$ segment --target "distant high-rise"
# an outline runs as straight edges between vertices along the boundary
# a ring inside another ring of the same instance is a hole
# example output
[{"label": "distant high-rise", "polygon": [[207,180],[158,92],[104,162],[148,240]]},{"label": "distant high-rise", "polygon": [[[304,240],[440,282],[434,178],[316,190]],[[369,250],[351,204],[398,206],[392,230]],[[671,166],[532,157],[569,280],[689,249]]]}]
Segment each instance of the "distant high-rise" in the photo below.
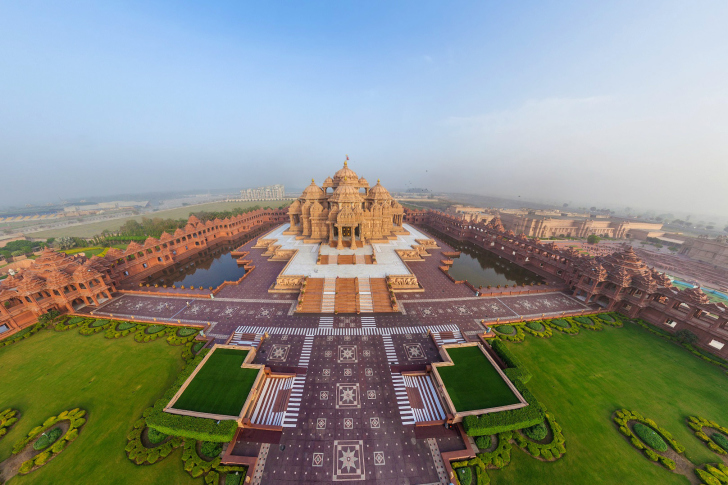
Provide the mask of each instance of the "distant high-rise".
[{"label": "distant high-rise", "polygon": [[254,201],[259,200],[280,200],[284,199],[284,185],[277,184],[277,185],[266,186],[255,188],[241,190],[241,199],[244,200]]}]

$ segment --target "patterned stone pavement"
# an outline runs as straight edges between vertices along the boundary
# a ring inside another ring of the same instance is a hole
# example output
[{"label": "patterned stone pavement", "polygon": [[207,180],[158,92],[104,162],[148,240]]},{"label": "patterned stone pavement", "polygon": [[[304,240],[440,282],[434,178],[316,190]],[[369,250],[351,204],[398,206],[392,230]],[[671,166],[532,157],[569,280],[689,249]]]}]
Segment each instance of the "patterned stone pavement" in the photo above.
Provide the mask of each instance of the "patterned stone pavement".
[{"label": "patterned stone pavement", "polygon": [[427,363],[440,361],[439,351],[427,331],[460,331],[465,338],[472,338],[484,329],[479,321],[585,309],[582,303],[560,292],[495,298],[476,297],[466,286],[453,284],[437,267],[444,251],[451,249],[444,244],[422,262],[407,262],[425,288],[424,292],[398,295],[403,310],[399,313],[358,315],[295,315],[292,311],[297,295],[267,293],[285,263],[270,262],[261,256],[262,250],[250,248],[252,241],[245,246],[256,269],[241,284],[227,287],[213,299],[194,299],[163,295],[125,295],[116,298],[94,311],[94,315],[151,320],[210,324],[206,332],[220,344],[236,332],[270,335],[263,342],[254,362],[264,363],[276,371],[297,373],[302,386],[300,407],[286,418],[289,425],[273,440],[254,433],[235,444],[234,453],[244,456],[261,456],[254,474],[254,483],[335,483],[346,481],[392,485],[445,483],[439,453],[464,448],[460,434],[440,426],[415,427],[401,392],[396,393],[394,380],[403,369],[424,369]]}]

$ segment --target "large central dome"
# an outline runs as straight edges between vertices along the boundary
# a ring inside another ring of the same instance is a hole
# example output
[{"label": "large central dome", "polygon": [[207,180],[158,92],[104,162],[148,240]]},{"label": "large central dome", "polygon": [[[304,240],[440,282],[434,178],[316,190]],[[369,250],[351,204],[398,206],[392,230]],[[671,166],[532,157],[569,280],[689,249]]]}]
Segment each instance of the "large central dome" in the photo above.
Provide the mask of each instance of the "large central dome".
[{"label": "large central dome", "polygon": [[354,185],[358,184],[359,177],[355,172],[348,167],[348,163],[345,161],[343,167],[335,173],[333,180],[335,185]]}]

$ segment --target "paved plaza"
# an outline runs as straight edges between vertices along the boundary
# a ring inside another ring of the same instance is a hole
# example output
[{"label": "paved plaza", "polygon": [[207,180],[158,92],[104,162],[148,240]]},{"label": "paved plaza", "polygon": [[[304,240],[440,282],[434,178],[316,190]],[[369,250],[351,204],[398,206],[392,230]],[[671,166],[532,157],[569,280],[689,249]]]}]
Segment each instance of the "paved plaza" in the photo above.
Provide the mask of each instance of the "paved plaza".
[{"label": "paved plaza", "polygon": [[[441,419],[444,413],[436,403],[414,408],[406,390],[418,384],[400,373],[425,369],[428,363],[441,361],[437,344],[472,341],[494,320],[558,315],[562,312],[588,309],[582,302],[560,292],[491,298],[479,297],[465,285],[454,285],[437,266],[445,252],[453,250],[441,242],[423,261],[407,262],[425,291],[399,294],[400,312],[381,314],[294,314],[297,294],[267,292],[286,263],[268,261],[252,240],[244,246],[256,269],[239,284],[224,288],[214,299],[170,296],[122,294],[93,311],[95,316],[209,325],[204,333],[219,343],[247,345],[262,343],[253,363],[267,365],[273,372],[296,374],[282,420],[282,433],[242,433],[233,447],[233,455],[258,457],[253,483],[331,483],[349,481],[376,484],[431,484],[448,483],[439,453],[462,449],[466,446],[458,430],[446,430],[443,425],[415,426],[418,421]],[[373,268],[377,265],[351,265],[347,270]]]}]

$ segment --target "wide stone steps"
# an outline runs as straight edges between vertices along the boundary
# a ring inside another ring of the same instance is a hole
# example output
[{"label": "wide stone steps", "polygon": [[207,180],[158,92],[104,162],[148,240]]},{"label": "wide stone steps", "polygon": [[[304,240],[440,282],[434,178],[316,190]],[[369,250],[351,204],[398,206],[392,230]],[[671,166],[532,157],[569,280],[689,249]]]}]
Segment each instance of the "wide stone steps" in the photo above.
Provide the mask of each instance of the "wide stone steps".
[{"label": "wide stone steps", "polygon": [[332,277],[324,277],[323,290],[320,311],[322,313],[332,313],[335,311],[336,289],[336,283],[337,279]]},{"label": "wide stone steps", "polygon": [[336,282],[335,309],[337,313],[357,313],[357,291],[356,278],[338,278]]},{"label": "wide stone steps", "polygon": [[363,277],[357,278],[358,286],[360,313],[372,313],[374,310],[372,299],[370,283],[370,279],[367,277]]}]

